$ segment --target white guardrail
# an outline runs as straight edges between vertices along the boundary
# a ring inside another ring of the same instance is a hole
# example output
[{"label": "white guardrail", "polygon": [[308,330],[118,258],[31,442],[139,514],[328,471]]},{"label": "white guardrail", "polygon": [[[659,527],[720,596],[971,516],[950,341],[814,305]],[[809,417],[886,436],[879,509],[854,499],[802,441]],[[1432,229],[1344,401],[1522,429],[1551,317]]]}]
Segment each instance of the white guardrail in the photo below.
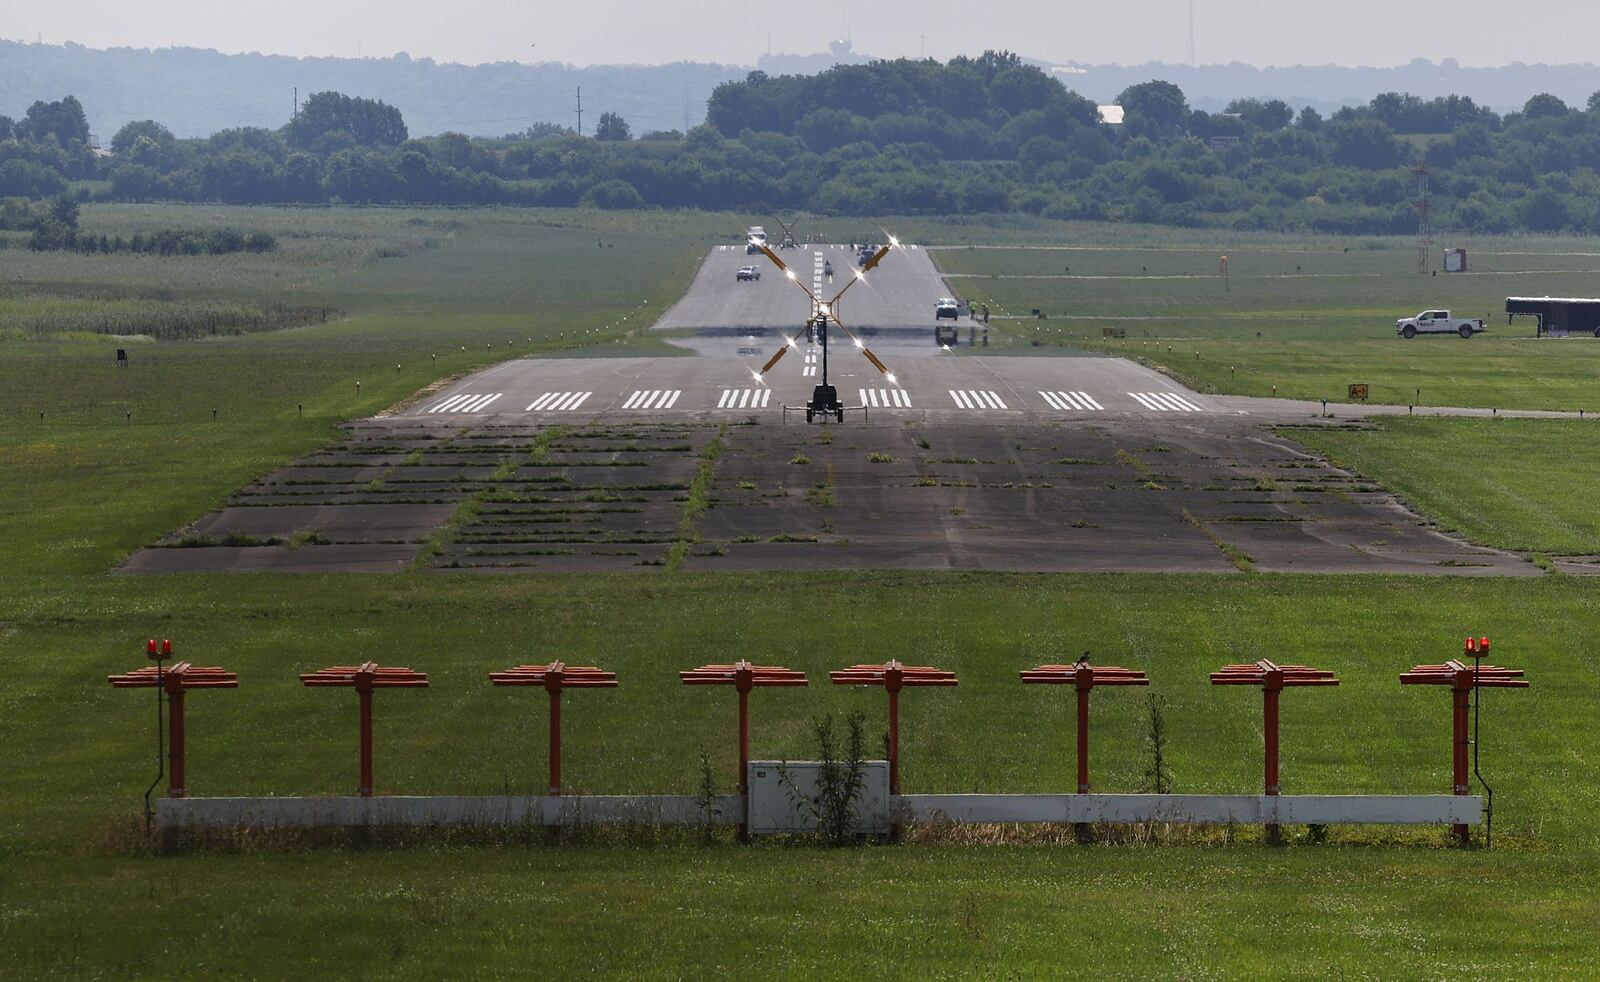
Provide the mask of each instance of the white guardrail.
[{"label": "white guardrail", "polygon": [[[888,809],[861,816],[860,828],[886,832],[893,821],[906,824],[1157,823],[1202,824],[1477,824],[1482,818],[1481,796],[1428,795],[1177,795],[1091,794],[926,794],[891,796]],[[161,829],[192,828],[508,826],[638,825],[653,826],[739,825],[744,819],[744,801],[739,795],[718,795],[708,803],[694,796],[436,796],[164,798],[157,801],[156,822]],[[788,830],[804,830],[803,822]]]}]

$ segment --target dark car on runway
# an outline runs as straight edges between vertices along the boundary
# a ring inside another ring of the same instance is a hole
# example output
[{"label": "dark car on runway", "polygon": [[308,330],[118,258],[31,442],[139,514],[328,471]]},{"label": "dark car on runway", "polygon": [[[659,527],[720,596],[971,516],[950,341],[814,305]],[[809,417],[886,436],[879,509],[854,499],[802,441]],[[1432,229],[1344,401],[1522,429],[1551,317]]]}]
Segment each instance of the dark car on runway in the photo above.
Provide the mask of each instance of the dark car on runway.
[{"label": "dark car on runway", "polygon": [[736,272],[736,281],[759,281],[760,277],[760,271],[758,267],[752,265],[748,265],[739,268]]}]

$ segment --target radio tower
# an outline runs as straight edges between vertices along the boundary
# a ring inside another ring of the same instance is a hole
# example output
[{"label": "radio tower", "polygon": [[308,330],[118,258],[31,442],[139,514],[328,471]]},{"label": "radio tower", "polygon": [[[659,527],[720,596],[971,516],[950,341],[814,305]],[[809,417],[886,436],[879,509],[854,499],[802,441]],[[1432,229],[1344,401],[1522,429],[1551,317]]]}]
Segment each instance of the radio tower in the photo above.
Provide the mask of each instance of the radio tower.
[{"label": "radio tower", "polygon": [[1418,274],[1425,274],[1429,272],[1431,264],[1431,253],[1434,240],[1431,222],[1431,205],[1429,183],[1429,170],[1426,163],[1424,159],[1411,168],[1411,173],[1416,176],[1418,198],[1414,206],[1419,214],[1418,239]]}]

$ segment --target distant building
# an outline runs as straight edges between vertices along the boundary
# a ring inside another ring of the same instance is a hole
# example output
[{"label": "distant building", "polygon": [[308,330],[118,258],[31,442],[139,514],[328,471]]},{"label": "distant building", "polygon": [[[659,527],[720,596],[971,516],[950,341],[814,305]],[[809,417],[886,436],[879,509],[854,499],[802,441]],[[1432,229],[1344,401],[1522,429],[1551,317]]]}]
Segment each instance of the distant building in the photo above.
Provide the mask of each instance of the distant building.
[{"label": "distant building", "polygon": [[785,54],[764,54],[757,59],[757,67],[770,75],[795,74],[816,74],[840,64],[862,64],[871,61],[871,57],[853,52],[853,41],[846,39],[829,41],[829,52],[805,55]]},{"label": "distant building", "polygon": [[1115,127],[1123,125],[1124,121],[1124,108],[1119,105],[1111,104],[1097,106],[1099,121],[1103,124]]}]

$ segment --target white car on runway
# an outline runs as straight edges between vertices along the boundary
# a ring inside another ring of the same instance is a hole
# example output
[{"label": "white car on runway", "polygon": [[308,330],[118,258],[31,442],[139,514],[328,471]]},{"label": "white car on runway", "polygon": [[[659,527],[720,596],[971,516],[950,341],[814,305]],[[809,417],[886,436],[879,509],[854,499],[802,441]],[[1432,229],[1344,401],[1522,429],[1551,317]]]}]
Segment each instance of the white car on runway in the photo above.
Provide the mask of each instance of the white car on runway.
[{"label": "white car on runway", "polygon": [[960,306],[959,301],[951,297],[944,297],[936,301],[934,309],[936,319],[958,319],[960,315]]}]

